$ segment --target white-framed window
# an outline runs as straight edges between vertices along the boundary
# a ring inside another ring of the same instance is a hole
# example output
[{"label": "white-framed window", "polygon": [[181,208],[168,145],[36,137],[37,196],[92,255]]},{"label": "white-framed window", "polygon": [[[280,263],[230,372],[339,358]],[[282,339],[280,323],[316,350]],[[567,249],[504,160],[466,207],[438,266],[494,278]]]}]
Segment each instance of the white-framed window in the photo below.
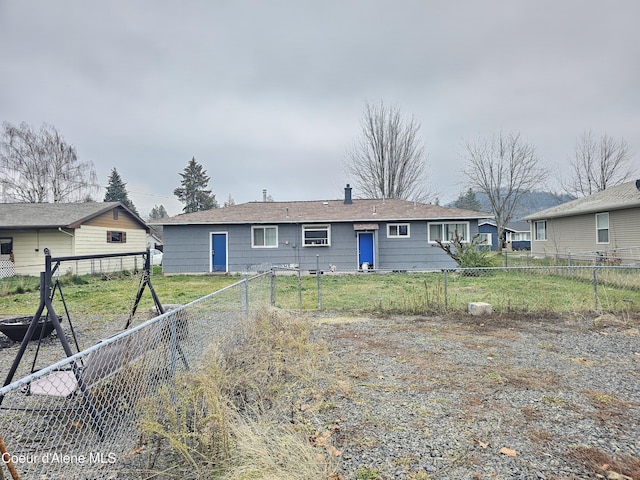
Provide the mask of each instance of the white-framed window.
[{"label": "white-framed window", "polygon": [[303,225],[302,229],[303,231],[303,246],[330,246],[331,242],[331,229],[330,225]]},{"label": "white-framed window", "polygon": [[535,240],[538,241],[546,241],[547,239],[547,222],[548,221],[545,220],[541,221],[535,221],[534,224],[534,232]]},{"label": "white-framed window", "polygon": [[391,223],[387,225],[387,238],[410,238],[410,223]]},{"label": "white-framed window", "polygon": [[530,232],[507,232],[507,241],[515,242],[516,241],[530,241]]},{"label": "white-framed window", "polygon": [[492,237],[491,233],[478,233],[477,242],[478,245],[482,245],[491,246],[492,244]]},{"label": "white-framed window", "polygon": [[462,242],[468,242],[470,237],[469,226],[468,222],[461,223],[447,222],[442,222],[438,223],[428,223],[428,242],[433,243],[437,240],[447,243],[453,241],[457,235]]},{"label": "white-framed window", "polygon": [[278,230],[277,226],[252,226],[252,248],[277,248],[278,244]]},{"label": "white-framed window", "polygon": [[596,243],[601,244],[609,244],[609,213],[600,213],[595,215],[596,221],[596,235],[597,233]]}]

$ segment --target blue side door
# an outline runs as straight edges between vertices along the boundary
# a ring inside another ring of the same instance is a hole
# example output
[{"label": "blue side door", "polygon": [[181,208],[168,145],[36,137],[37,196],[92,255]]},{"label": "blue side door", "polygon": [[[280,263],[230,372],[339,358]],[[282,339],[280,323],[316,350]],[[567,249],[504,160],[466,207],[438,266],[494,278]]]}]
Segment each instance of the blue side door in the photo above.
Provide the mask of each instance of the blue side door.
[{"label": "blue side door", "polygon": [[212,233],[211,246],[211,258],[212,256],[211,265],[212,271],[218,271],[227,272],[227,237],[226,233]]},{"label": "blue side door", "polygon": [[374,234],[371,232],[362,232],[358,234],[358,265],[360,269],[364,265],[362,264],[367,263],[369,269],[374,268]]}]

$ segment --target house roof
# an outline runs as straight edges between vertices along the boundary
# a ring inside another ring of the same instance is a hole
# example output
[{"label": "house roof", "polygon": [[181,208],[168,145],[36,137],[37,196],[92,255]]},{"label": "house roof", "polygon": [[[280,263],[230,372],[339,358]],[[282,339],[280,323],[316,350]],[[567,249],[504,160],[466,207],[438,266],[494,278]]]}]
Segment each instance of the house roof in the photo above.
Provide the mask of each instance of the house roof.
[{"label": "house roof", "polygon": [[99,215],[118,207],[123,209],[145,228],[149,229],[142,219],[119,202],[85,202],[81,203],[0,203],[0,229],[19,229],[78,228],[85,222]]},{"label": "house roof", "polygon": [[[522,221],[517,221],[513,222],[509,222],[505,227],[505,230],[512,232],[527,232],[530,230],[530,226],[528,222]],[[479,225],[489,224],[495,227],[497,226],[494,219],[484,219],[479,222]]]},{"label": "house roof", "polygon": [[640,190],[636,185],[636,181],[632,181],[612,187],[606,189],[597,193],[555,206],[529,215],[523,218],[523,220],[533,220],[564,217],[615,210],[640,207]]},{"label": "house roof", "polygon": [[307,222],[311,223],[352,222],[369,223],[383,221],[436,220],[477,219],[493,216],[486,213],[395,199],[380,200],[372,199],[354,199],[351,204],[345,204],[343,200],[274,202],[251,202],[220,208],[179,215],[161,220],[158,224],[167,225],[214,224],[275,223],[294,223]]}]

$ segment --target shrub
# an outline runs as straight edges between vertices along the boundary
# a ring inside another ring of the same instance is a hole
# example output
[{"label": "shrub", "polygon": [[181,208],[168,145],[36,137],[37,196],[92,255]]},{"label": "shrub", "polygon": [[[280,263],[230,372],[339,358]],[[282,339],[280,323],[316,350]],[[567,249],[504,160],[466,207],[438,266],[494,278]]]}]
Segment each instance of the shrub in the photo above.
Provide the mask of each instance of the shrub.
[{"label": "shrub", "polygon": [[469,242],[463,242],[456,231],[454,239],[449,243],[444,243],[440,240],[436,240],[437,245],[449,256],[456,261],[459,267],[464,268],[487,268],[497,266],[497,261],[495,256],[490,249],[485,248],[477,243],[479,236],[478,234]]}]

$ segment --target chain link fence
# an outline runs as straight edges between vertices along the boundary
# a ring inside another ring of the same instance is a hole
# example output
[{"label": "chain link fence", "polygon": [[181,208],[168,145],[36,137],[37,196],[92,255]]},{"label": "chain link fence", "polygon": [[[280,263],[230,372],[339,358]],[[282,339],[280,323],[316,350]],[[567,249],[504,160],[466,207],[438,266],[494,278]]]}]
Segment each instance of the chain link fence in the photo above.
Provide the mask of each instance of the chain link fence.
[{"label": "chain link fence", "polygon": [[494,313],[574,313],[599,312],[629,313],[640,309],[640,267],[608,265],[550,265],[510,267],[445,269],[428,271],[374,271],[346,274],[326,271],[300,277],[295,275],[278,275],[273,303],[279,307],[292,310],[346,310],[378,313],[423,314],[467,311],[469,303],[478,302],[490,303]]},{"label": "chain link fence", "polygon": [[180,390],[180,372],[197,370],[201,365],[206,350],[214,343],[219,349],[232,348],[242,321],[270,304],[272,291],[271,273],[249,277],[186,305],[165,306],[166,312],[103,340],[76,354],[24,377],[0,389],[0,448],[2,455],[0,478],[8,472],[14,478],[41,480],[131,478],[138,469],[144,468],[146,457],[140,453],[145,440],[140,428],[141,417],[158,408],[161,392],[169,392],[170,398]]}]

